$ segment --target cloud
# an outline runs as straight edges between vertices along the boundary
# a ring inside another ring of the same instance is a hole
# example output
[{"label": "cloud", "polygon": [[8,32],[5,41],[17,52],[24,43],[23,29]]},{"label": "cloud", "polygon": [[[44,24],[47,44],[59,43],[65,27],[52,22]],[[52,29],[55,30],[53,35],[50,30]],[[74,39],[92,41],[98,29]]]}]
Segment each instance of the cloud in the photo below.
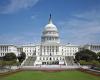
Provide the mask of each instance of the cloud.
[{"label": "cloud", "polygon": [[33,19],[33,20],[37,18],[37,15],[33,15],[32,14],[31,19]]},{"label": "cloud", "polygon": [[[25,33],[15,34],[4,34],[0,35],[0,44],[25,44],[34,43],[38,43],[40,41],[39,37],[40,39],[40,35],[36,33],[30,32],[23,32]],[[33,36],[34,36],[34,37],[33,38]],[[37,39],[37,37],[38,37],[38,38]]]},{"label": "cloud", "polygon": [[0,13],[12,13],[18,11],[22,9],[25,9],[30,8],[37,4],[37,2],[40,0],[8,0],[5,6],[4,4],[0,5]]},{"label": "cloud", "polygon": [[88,11],[83,13],[79,13],[72,15],[73,16],[68,19],[70,20],[62,21],[61,20],[60,25],[64,27],[61,27],[61,39],[62,37],[63,41],[68,42],[79,44],[85,44],[90,43],[88,44],[93,43],[100,44],[100,35],[99,37],[100,31],[100,11],[92,10],[93,11]]}]

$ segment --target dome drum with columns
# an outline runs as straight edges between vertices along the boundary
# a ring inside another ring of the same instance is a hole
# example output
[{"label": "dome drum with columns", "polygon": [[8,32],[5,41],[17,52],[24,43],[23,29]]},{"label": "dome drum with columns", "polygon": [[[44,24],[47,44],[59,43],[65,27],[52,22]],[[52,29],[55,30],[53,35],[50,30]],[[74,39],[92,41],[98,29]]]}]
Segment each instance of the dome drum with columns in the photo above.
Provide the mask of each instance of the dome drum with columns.
[{"label": "dome drum with columns", "polygon": [[59,35],[57,27],[52,23],[51,14],[50,15],[49,22],[45,27],[42,34],[41,41],[42,43],[49,42],[55,42],[59,43],[60,42],[59,39]]}]

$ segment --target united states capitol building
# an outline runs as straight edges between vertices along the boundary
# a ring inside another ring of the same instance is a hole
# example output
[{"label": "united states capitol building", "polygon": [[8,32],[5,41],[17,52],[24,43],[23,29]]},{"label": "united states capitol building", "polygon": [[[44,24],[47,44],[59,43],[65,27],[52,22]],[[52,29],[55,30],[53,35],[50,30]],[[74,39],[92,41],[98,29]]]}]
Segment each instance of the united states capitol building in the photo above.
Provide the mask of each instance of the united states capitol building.
[{"label": "united states capitol building", "polygon": [[39,44],[33,45],[31,44],[19,46],[14,45],[0,44],[0,57],[2,57],[7,53],[8,53],[12,52],[16,54],[16,57],[17,55],[18,57],[21,52],[25,52],[26,56],[26,58],[24,62],[21,64],[24,66],[31,66],[46,65],[67,65],[65,66],[71,65],[75,65],[74,61],[75,55],[75,53],[79,51],[80,49],[85,48],[93,51],[97,53],[98,52],[100,51],[100,45],[81,45],[83,46],[78,45],[66,44],[68,45],[64,44],[61,44],[59,34],[59,32],[57,28],[53,23],[51,18],[51,14],[48,22],[48,23],[44,28],[42,32],[41,41],[41,43]]}]

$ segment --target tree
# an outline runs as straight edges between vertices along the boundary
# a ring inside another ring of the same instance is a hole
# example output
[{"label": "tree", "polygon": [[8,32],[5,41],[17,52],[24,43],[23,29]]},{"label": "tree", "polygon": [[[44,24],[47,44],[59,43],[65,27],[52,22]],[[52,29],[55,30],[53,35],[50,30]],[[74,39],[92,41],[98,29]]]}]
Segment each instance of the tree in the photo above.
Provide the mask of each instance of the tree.
[{"label": "tree", "polygon": [[2,62],[4,62],[1,64],[7,67],[9,67],[10,71],[11,69],[11,65],[12,67],[15,63],[16,65],[17,59],[17,58],[15,54],[13,53],[9,53],[5,54],[5,56],[3,58]]},{"label": "tree", "polygon": [[92,51],[87,49],[84,49],[80,51],[75,54],[75,59],[79,62],[81,60],[89,61],[94,60],[98,59],[97,58],[97,57],[96,53]]},{"label": "tree", "polygon": [[100,63],[100,52],[97,53],[98,60]]},{"label": "tree", "polygon": [[9,53],[5,54],[5,56],[3,58],[4,61],[10,61],[17,60],[17,58],[15,54],[13,53]]},{"label": "tree", "polygon": [[27,55],[23,52],[22,51],[19,57],[18,55],[18,59],[20,63],[20,64],[25,60],[26,56]]}]

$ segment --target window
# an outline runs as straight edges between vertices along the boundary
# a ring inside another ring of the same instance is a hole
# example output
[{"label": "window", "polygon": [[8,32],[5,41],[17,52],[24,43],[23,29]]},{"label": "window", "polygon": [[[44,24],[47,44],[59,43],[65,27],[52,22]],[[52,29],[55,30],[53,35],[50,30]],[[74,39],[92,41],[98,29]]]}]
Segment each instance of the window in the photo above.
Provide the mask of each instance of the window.
[{"label": "window", "polygon": [[51,58],[50,56],[50,60],[53,60]]},{"label": "window", "polygon": [[60,56],[60,61],[62,59]]},{"label": "window", "polygon": [[41,56],[40,59],[41,61]]}]

